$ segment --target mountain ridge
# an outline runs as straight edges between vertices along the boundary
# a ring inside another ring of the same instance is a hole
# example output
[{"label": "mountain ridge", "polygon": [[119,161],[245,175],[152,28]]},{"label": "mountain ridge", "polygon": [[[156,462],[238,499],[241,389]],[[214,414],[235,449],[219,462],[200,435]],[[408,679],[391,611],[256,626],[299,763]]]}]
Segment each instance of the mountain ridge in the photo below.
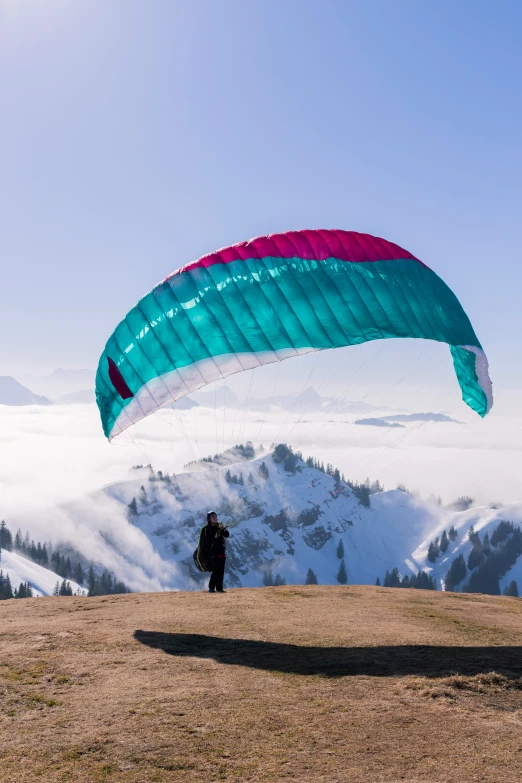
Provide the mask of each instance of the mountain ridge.
[{"label": "mountain ridge", "polygon": [[[413,575],[423,570],[434,579],[438,589],[443,589],[446,576],[453,560],[462,554],[467,562],[474,546],[467,533],[471,527],[480,535],[491,535],[501,521],[508,519],[518,524],[522,521],[522,504],[494,508],[483,506],[460,511],[423,500],[401,489],[371,492],[371,484],[365,490],[309,465],[291,452],[284,458],[275,460],[273,452],[237,464],[220,466],[204,463],[203,472],[182,473],[174,477],[149,469],[137,479],[111,485],[103,490],[111,499],[117,501],[131,523],[143,533],[161,558],[175,566],[172,580],[165,588],[198,589],[206,578],[194,569],[191,556],[207,509],[216,509],[231,531],[227,571],[229,583],[234,586],[259,586],[278,575],[289,583],[303,584],[310,568],[321,584],[337,584],[341,559],[345,564],[348,583],[373,584],[396,566],[402,574]],[[453,527],[457,534],[444,552],[439,552],[432,562],[433,542]],[[522,557],[499,582],[502,590],[513,578],[522,586]],[[343,543],[344,557],[336,555],[340,539]]]},{"label": "mountain ridge", "polygon": [[35,394],[28,388],[11,376],[0,376],[0,404],[14,407],[32,405],[38,405],[43,406],[52,405],[52,402],[47,398],[43,396]]}]

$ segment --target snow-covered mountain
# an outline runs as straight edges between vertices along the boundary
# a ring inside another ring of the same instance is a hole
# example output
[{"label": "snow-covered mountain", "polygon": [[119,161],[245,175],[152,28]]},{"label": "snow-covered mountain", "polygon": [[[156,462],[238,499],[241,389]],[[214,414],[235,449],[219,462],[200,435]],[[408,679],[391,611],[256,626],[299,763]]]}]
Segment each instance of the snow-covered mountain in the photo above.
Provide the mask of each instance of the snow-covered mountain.
[{"label": "snow-covered mountain", "polygon": [[456,420],[444,414],[436,413],[415,413],[413,414],[394,414],[373,418],[367,418],[356,420],[354,424],[361,425],[388,427],[406,426],[402,423],[423,422],[450,423],[461,423]]},{"label": "snow-covered mountain", "polygon": [[[309,387],[299,394],[277,395],[270,400],[262,399],[254,399],[249,402],[249,409],[264,409],[269,402],[271,407],[284,411],[299,413],[323,413],[327,412],[334,413],[353,413],[360,414],[369,413],[378,409],[374,406],[360,401],[352,401],[329,397],[322,397],[313,387]],[[383,410],[382,406],[379,410]]]},{"label": "snow-covered mountain", "polygon": [[387,428],[404,428],[405,425],[389,420],[379,417],[369,417],[366,418],[355,420],[355,425],[375,426]]},{"label": "snow-covered mountain", "polygon": [[10,406],[45,405],[52,405],[51,401],[45,397],[34,394],[30,389],[24,386],[11,376],[0,376],[0,404]]},{"label": "snow-covered mountain", "polygon": [[[190,396],[200,405],[212,408],[216,407],[238,408],[244,406],[249,410],[265,411],[268,407],[272,410],[297,413],[352,413],[361,414],[368,413],[378,410],[375,406],[362,402],[342,400],[330,397],[322,397],[313,387],[309,387],[299,394],[281,394],[264,398],[250,397],[244,402],[240,401],[234,391],[228,387],[222,387],[210,392],[197,392]],[[381,406],[380,411],[385,410]]]},{"label": "snow-covered mountain", "polygon": [[[162,574],[162,586],[166,589],[195,589],[203,584],[206,577],[194,569],[192,555],[207,510],[215,509],[231,531],[228,550],[227,579],[230,586],[258,586],[277,573],[289,583],[303,584],[310,568],[322,584],[337,584],[341,560],[338,555],[341,540],[348,583],[373,584],[396,566],[403,576],[424,570],[435,578],[438,588],[442,588],[451,562],[462,553],[467,563],[474,545],[467,535],[472,524],[481,544],[486,532],[490,538],[502,519],[519,524],[522,520],[522,504],[499,508],[481,507],[459,512],[419,498],[405,491],[395,490],[371,494],[368,507],[361,491],[301,461],[292,454],[283,458],[275,452],[235,465],[219,467],[208,463],[200,464],[201,470],[172,477],[147,469],[139,470],[136,479],[112,485],[102,490],[114,506],[116,500],[131,524],[145,535],[162,561],[174,564],[171,579]],[[522,586],[522,561],[520,557],[500,579],[501,590],[514,578]],[[456,534],[443,553],[437,549],[436,540],[453,527]],[[432,563],[429,558],[430,542],[434,542],[436,553]],[[457,587],[462,587],[470,577],[469,568]],[[118,548],[118,542],[112,539],[111,546]]]},{"label": "snow-covered mountain", "polygon": [[[57,582],[61,583],[63,579],[55,573],[25,558],[21,554],[3,549],[0,554],[0,569],[3,573],[4,578],[8,575],[13,589],[17,588],[21,582],[27,582],[31,585],[34,597],[45,596],[52,595]],[[70,584],[74,594],[86,595],[88,591],[72,580],[67,580]]]}]

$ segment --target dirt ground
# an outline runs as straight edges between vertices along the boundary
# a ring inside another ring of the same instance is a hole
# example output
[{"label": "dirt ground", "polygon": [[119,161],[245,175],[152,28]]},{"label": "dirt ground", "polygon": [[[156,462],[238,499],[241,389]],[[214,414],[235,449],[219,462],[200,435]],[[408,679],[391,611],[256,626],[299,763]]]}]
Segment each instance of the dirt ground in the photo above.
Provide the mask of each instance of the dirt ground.
[{"label": "dirt ground", "polygon": [[0,602],[0,783],[68,782],[109,783],[292,781],[303,783],[458,783],[519,783],[522,779],[522,599],[368,587],[288,587],[230,590],[224,595],[201,593],[136,594],[95,598],[44,598]]}]

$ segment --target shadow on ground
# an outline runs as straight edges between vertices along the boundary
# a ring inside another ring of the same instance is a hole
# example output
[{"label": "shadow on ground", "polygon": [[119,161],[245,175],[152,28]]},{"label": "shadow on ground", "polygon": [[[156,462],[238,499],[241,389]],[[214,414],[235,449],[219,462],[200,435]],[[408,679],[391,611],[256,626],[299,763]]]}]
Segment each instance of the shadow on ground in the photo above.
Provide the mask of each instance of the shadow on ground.
[{"label": "shadow on ground", "polygon": [[223,664],[245,666],[257,669],[304,675],[317,675],[332,677],[364,675],[378,677],[416,675],[431,677],[443,677],[456,674],[470,676],[495,671],[511,679],[522,678],[522,646],[460,647],[417,645],[360,647],[311,647],[280,643],[243,639],[225,638],[194,634],[183,634],[136,630],[133,637],[140,643],[173,656],[207,658]]}]

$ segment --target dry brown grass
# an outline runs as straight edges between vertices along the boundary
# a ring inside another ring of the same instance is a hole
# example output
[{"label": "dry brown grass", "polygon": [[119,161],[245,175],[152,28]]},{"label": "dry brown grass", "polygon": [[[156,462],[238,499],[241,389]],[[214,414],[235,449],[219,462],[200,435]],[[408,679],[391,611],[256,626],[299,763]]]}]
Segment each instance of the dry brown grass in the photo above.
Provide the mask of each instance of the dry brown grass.
[{"label": "dry brown grass", "polygon": [[229,591],[224,596],[199,593],[140,594],[94,598],[53,598],[0,602],[0,783],[74,783],[234,782],[297,781],[304,783],[420,783],[518,783],[522,777],[522,600],[364,587],[313,587]]}]

